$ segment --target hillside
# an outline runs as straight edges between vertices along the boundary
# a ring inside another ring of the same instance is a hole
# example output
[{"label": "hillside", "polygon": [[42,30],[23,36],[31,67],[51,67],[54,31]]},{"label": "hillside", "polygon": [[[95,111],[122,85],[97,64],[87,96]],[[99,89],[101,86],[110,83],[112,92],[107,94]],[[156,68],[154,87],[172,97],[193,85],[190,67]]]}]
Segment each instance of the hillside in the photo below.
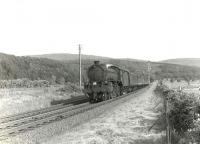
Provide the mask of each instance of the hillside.
[{"label": "hillside", "polygon": [[200,67],[200,58],[179,58],[177,59],[172,59],[161,61],[162,63],[177,64],[182,65],[193,66]]},{"label": "hillside", "polygon": [[[77,59],[73,60],[74,59],[66,60],[59,60],[61,61],[45,58],[39,58],[24,56],[21,57],[17,56],[4,54],[0,53],[0,79],[12,79],[27,78],[31,80],[36,80],[38,79],[47,80],[52,83],[56,83],[71,82],[75,83],[78,82],[79,76],[79,65]],[[200,68],[196,67],[186,66],[174,64],[163,63],[159,63],[151,62],[151,68],[152,66],[151,75],[151,79],[161,79],[165,78],[182,79],[188,80],[191,79],[200,79]],[[94,56],[96,57],[83,58],[82,63],[82,76],[83,82],[87,81],[87,77],[86,72],[88,67],[92,64],[94,60],[99,60],[105,63],[110,63],[121,67],[122,68],[127,69],[131,72],[136,74],[139,78],[143,75],[148,73],[147,70],[147,65],[146,61],[135,60],[131,59],[114,59],[98,57]],[[69,54],[68,53],[69,58],[75,56]]]},{"label": "hillside", "polygon": [[[60,53],[54,53],[56,54],[51,54],[35,55],[31,55],[30,57],[42,58],[46,58],[55,60],[64,61],[69,61],[78,60],[79,56],[78,54],[61,53]],[[88,55],[84,55],[82,54],[81,56],[82,60],[87,60],[85,59],[90,60],[99,60],[110,59],[110,58],[98,56]]]},{"label": "hillside", "polygon": [[[51,54],[35,55],[30,55],[30,57],[42,58],[46,58],[55,60],[64,61],[73,61],[78,60],[79,56],[78,54],[62,53],[53,53]],[[98,56],[92,55],[88,55],[82,54],[81,56],[82,60],[99,60],[104,61],[108,60],[113,59],[113,58]],[[127,58],[120,58],[120,60],[135,61],[141,61],[141,62],[143,61],[144,63],[144,60],[133,59]]]},{"label": "hillside", "polygon": [[69,68],[64,64],[58,61],[52,60],[51,59],[39,58],[26,57],[22,56],[22,57],[0,53],[0,79],[6,80],[7,79],[11,79],[28,78],[31,80],[36,80],[40,79],[47,80],[51,82],[56,82],[58,83],[65,80],[66,81],[70,81],[77,80],[73,73],[75,73],[72,68]]}]

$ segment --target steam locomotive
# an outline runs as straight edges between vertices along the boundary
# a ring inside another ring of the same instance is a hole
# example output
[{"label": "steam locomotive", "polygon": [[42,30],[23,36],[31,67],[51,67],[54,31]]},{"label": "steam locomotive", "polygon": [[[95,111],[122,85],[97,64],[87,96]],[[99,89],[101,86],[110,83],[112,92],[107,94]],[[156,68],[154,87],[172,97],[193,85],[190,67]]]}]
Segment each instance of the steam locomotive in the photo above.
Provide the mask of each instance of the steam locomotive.
[{"label": "steam locomotive", "polygon": [[127,70],[121,68],[117,66],[110,64],[105,64],[101,63],[98,61],[94,61],[94,64],[89,67],[87,71],[87,75],[89,80],[89,82],[84,84],[84,91],[85,95],[89,97],[89,101],[92,103],[103,101],[117,97],[125,93],[128,93],[134,91],[134,90],[148,85],[149,84],[148,75],[142,74],[144,75],[139,75],[131,73]]}]

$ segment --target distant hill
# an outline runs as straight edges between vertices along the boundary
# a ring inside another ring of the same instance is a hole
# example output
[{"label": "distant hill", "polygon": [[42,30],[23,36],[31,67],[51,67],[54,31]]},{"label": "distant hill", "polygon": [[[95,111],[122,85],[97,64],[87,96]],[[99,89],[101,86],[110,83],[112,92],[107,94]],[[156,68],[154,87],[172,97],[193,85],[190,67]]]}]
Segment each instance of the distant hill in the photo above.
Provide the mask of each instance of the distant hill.
[{"label": "distant hill", "polygon": [[[64,61],[73,61],[78,60],[79,56],[78,54],[62,53],[53,53],[51,54],[34,55],[30,55],[30,57],[42,58],[46,58],[55,60]],[[81,57],[83,61],[86,60],[97,60],[104,61],[104,62],[115,58],[105,57],[92,55],[88,55],[82,54]],[[133,61],[137,61],[144,62],[145,60],[134,59],[128,58],[119,58],[120,60]]]},{"label": "distant hill", "polygon": [[193,66],[200,67],[200,58],[178,58],[176,59],[172,59],[161,61],[162,63],[177,64],[182,65]]},{"label": "distant hill", "polygon": [[120,58],[120,60],[132,61],[135,62],[133,61],[138,62],[148,62],[145,60],[136,59],[126,58]]},{"label": "distant hill", "polygon": [[[79,76],[79,65],[77,59],[78,59],[77,55],[71,54],[55,54],[36,56],[32,57],[28,56],[17,56],[0,53],[0,79],[12,79],[27,78],[33,80],[41,79],[49,81],[53,83],[63,83],[63,81],[77,83]],[[200,68],[198,67],[187,66],[174,64],[162,63],[151,62],[151,79],[161,79],[165,78],[178,79],[200,79]],[[142,78],[143,76],[148,74],[146,61],[130,59],[115,59],[103,57],[83,55],[82,66],[82,74],[83,82],[87,81],[87,77],[86,72],[88,68],[93,62],[95,60],[100,60],[101,62],[110,63],[121,67],[128,70],[133,73],[137,75],[138,78]]]},{"label": "distant hill", "polygon": [[[56,54],[51,54],[35,55],[31,55],[30,57],[45,58],[56,60],[63,61],[71,61],[78,60],[79,56],[78,54],[61,53],[54,53]],[[98,56],[88,55],[86,55],[82,54],[81,56],[82,60],[86,60],[84,59],[91,60],[101,60],[110,59],[112,58]]]}]

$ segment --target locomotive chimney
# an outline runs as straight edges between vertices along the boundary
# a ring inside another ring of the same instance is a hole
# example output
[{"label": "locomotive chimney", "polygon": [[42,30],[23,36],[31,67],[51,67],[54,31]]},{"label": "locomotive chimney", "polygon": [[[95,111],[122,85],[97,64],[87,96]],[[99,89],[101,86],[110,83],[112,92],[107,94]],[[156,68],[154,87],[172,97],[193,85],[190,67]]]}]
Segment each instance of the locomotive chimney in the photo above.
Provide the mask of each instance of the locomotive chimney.
[{"label": "locomotive chimney", "polygon": [[96,65],[99,65],[100,61],[94,61],[95,66]]}]

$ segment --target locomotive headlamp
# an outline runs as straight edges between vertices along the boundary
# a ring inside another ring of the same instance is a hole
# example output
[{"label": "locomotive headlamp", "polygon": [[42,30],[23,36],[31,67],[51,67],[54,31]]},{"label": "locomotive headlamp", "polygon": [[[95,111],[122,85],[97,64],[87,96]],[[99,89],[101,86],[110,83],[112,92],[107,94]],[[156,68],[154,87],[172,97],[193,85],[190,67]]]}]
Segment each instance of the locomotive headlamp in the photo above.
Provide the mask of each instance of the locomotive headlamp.
[{"label": "locomotive headlamp", "polygon": [[97,82],[93,82],[93,85],[97,85]]}]

